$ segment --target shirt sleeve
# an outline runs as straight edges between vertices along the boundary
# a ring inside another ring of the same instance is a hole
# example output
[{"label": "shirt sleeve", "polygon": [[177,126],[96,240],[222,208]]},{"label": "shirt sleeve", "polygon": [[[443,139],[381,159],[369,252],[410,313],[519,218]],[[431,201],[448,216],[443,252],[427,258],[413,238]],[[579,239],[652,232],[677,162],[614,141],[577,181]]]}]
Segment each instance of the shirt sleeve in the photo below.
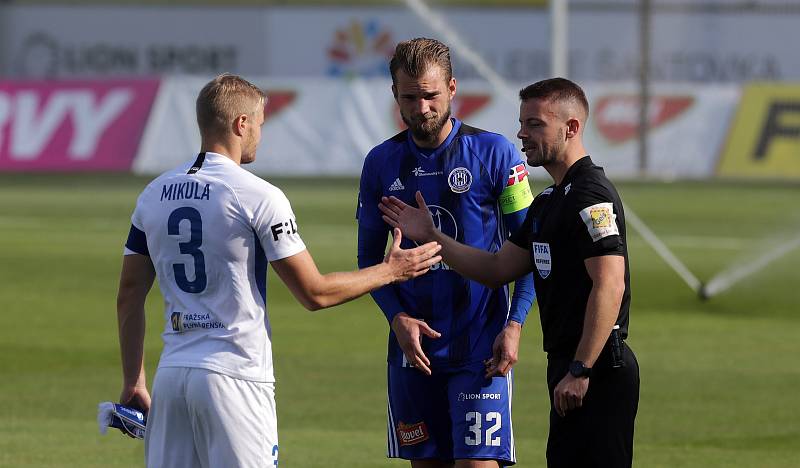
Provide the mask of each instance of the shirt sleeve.
[{"label": "shirt sleeve", "polygon": [[147,244],[147,239],[141,218],[141,205],[143,195],[149,187],[149,185],[137,199],[137,203],[133,213],[131,216],[131,225],[127,239],[124,248],[124,256],[138,254],[150,256]]},{"label": "shirt sleeve", "polygon": [[[388,236],[389,228],[380,216],[380,212],[377,206],[380,195],[375,188],[375,180],[377,175],[373,176],[370,166],[371,159],[369,154],[365,160],[361,175],[356,216],[358,223],[358,268],[365,268],[383,261]],[[400,302],[394,286],[390,284],[374,290],[371,294],[372,298],[379,307],[390,324],[395,316],[404,310]]]},{"label": "shirt sleeve", "polygon": [[[380,263],[383,259],[388,236],[388,230],[373,230],[359,223],[358,234],[358,264],[359,268],[365,268]],[[370,294],[383,313],[390,324],[395,316],[404,310],[398,298],[394,285],[389,284],[375,290]]]},{"label": "shirt sleeve", "polygon": [[525,218],[521,225],[516,229],[510,229],[511,234],[509,241],[526,250],[531,250],[530,234],[533,221],[533,211],[529,208],[526,213]]},{"label": "shirt sleeve", "polygon": [[365,159],[361,174],[359,187],[358,204],[356,212],[356,219],[358,220],[359,226],[363,225],[373,230],[387,230],[387,225],[383,220],[378,206],[381,194],[377,188],[378,184],[378,173],[372,169],[375,157],[371,151]]},{"label": "shirt sleeve", "polygon": [[[532,271],[515,280],[514,290],[511,303],[509,315],[509,319],[519,323],[523,325],[535,298],[534,282]],[[504,216],[505,221],[510,231],[514,232],[518,231],[520,226],[524,225],[526,218],[527,208]]]},{"label": "shirt sleeve", "polygon": [[260,241],[266,257],[269,262],[279,260],[296,254],[306,249],[299,233],[299,227],[289,201],[280,189],[273,187],[271,191],[265,193],[256,206],[253,215],[253,229]]},{"label": "shirt sleeve", "polygon": [[533,196],[530,188],[527,169],[525,165],[521,160],[517,160],[507,171],[504,180],[504,187],[499,198],[499,204],[504,215],[510,214],[522,211],[524,213],[533,201]]},{"label": "shirt sleeve", "polygon": [[[524,223],[528,209],[533,201],[533,197],[528,178],[527,166],[518,156],[517,149],[508,141],[502,150],[504,154],[502,160],[506,162],[502,167],[503,171],[500,175],[499,185],[503,187],[498,200],[508,232],[515,233]],[[516,279],[510,307],[509,319],[524,325],[527,315],[535,297],[533,278],[532,272]]]},{"label": "shirt sleeve", "polygon": [[133,224],[131,224],[128,237],[125,246],[124,255],[133,255],[137,254],[150,256],[147,244],[147,240],[145,232],[139,229]]},{"label": "shirt sleeve", "polygon": [[624,255],[624,246],[618,223],[618,215],[621,211],[622,207],[615,203],[615,198],[608,188],[595,182],[585,189],[576,190],[574,194],[573,216],[576,244],[582,259],[607,255]]}]

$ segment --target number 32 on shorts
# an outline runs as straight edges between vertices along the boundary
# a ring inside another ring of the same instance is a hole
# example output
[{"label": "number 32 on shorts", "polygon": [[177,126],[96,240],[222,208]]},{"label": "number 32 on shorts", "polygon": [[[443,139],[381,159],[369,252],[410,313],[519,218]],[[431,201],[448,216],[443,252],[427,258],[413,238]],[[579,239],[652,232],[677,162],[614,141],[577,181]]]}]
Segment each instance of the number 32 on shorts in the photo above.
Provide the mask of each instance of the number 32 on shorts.
[{"label": "number 32 on shorts", "polygon": [[[468,412],[466,415],[466,422],[469,423],[467,435],[465,437],[465,444],[469,446],[476,446],[484,444],[487,446],[501,446],[501,439],[499,435],[495,436],[495,433],[501,429],[502,425],[502,415],[498,412],[489,412],[484,415],[478,412]],[[482,430],[485,425],[485,434]]]}]

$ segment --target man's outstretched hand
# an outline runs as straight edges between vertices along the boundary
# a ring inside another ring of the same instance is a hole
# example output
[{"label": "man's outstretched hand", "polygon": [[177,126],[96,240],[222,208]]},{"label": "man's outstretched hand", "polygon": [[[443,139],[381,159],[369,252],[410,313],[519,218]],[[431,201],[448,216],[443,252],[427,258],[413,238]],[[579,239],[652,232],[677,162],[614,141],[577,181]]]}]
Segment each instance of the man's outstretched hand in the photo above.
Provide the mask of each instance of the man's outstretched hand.
[{"label": "man's outstretched hand", "polygon": [[394,281],[405,281],[419,276],[427,272],[431,267],[442,260],[442,257],[437,254],[442,247],[436,242],[430,242],[411,249],[403,249],[399,247],[402,240],[402,234],[399,228],[394,228],[394,239],[391,247],[384,259],[384,263],[388,265],[392,270]]},{"label": "man's outstretched hand", "polygon": [[383,214],[382,218],[386,223],[395,228],[399,228],[403,232],[405,236],[417,242],[425,242],[433,240],[437,231],[430,213],[421,192],[417,191],[415,195],[418,206],[418,208],[414,208],[401,200],[393,196],[387,197],[382,197],[379,207]]}]

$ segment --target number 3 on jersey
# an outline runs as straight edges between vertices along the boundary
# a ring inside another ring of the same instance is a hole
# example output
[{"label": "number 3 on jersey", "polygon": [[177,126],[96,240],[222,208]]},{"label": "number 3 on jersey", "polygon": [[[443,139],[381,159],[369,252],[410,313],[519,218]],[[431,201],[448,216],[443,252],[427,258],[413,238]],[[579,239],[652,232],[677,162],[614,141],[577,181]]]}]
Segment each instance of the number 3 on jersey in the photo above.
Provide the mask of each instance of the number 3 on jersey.
[{"label": "number 3 on jersey", "polygon": [[182,263],[173,263],[173,269],[177,285],[182,290],[188,293],[199,293],[206,289],[207,283],[207,278],[205,270],[205,261],[203,253],[200,249],[202,242],[202,220],[199,211],[191,207],[182,207],[173,211],[168,218],[168,235],[173,236],[179,236],[181,221],[188,220],[190,229],[190,239],[186,242],[180,242],[178,246],[181,254],[190,255],[194,258],[194,269],[195,277],[193,281],[189,281],[186,274],[186,265]]}]

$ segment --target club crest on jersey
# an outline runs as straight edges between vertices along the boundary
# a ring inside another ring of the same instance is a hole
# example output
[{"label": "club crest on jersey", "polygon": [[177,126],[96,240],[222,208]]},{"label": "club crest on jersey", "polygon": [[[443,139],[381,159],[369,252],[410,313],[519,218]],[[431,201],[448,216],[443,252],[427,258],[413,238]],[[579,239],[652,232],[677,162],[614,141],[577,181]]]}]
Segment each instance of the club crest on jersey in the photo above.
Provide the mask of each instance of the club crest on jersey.
[{"label": "club crest on jersey", "polygon": [[398,423],[396,431],[399,440],[400,446],[408,446],[420,443],[429,439],[429,433],[425,423],[422,421],[417,423],[408,425],[401,422]]},{"label": "club crest on jersey", "polygon": [[448,184],[454,193],[463,193],[469,190],[472,183],[472,176],[468,169],[464,167],[457,167],[450,172],[448,176]]},{"label": "club crest on jersey", "polygon": [[545,279],[551,274],[552,262],[549,243],[543,243],[533,242],[532,247],[535,266],[541,278]]}]

